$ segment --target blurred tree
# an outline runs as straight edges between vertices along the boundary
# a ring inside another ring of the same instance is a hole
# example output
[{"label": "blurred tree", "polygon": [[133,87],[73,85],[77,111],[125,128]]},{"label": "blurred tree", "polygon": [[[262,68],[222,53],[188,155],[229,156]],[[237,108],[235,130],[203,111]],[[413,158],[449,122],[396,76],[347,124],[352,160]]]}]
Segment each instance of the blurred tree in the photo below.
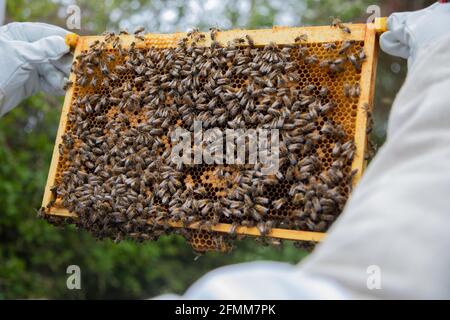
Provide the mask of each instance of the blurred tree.
[{"label": "blurred tree", "polygon": [[[267,259],[291,262],[298,262],[306,253],[295,248],[289,243],[278,249],[256,245],[250,240],[243,242],[230,254],[211,253],[195,261],[190,248],[182,239],[176,236],[165,237],[156,242],[139,244],[126,241],[118,244],[108,241],[97,242],[84,232],[77,231],[72,227],[58,229],[36,218],[34,208],[39,208],[46,179],[58,124],[62,98],[38,95],[28,99],[0,120],[0,298],[124,298],[147,297],[166,292],[182,292],[195,280],[209,270],[223,265],[240,262]],[[16,0],[7,2],[7,21],[41,21],[65,27],[66,5],[74,3],[80,6],[82,15],[82,30],[75,30],[81,34],[98,34],[106,29],[131,28],[141,25],[154,32],[171,32],[197,26],[204,29],[214,25],[222,28],[241,27],[253,28],[270,27],[275,24],[328,24],[330,16],[339,16],[348,21],[364,21],[366,7],[370,1],[327,0],[323,1],[308,0],[302,1],[295,0],[277,1],[273,0],[209,1],[191,0],[147,1],[141,0],[75,1],[57,0],[47,1]],[[387,111],[405,74],[404,62],[381,54],[377,82],[376,107],[383,106],[382,110]],[[66,268],[72,264],[80,265],[82,273],[82,290],[67,290],[66,285]],[[381,142],[386,115],[379,116],[381,129],[376,131]],[[389,13],[390,7],[383,12]]]}]

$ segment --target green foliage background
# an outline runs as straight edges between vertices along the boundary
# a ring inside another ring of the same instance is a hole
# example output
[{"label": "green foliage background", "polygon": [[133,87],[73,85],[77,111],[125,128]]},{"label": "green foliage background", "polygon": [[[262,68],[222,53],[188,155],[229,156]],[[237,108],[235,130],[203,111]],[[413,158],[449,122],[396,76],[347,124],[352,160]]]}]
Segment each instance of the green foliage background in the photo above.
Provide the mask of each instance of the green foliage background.
[{"label": "green foliage background", "polygon": [[[223,265],[254,260],[274,260],[296,263],[307,254],[287,243],[280,249],[264,247],[250,240],[240,243],[231,254],[210,253],[195,260],[191,249],[182,238],[175,236],[165,237],[156,242],[138,244],[126,241],[118,244],[108,241],[96,242],[88,233],[77,231],[72,227],[58,229],[37,218],[35,210],[40,206],[57,129],[62,98],[39,94],[24,101],[10,113],[0,119],[0,298],[144,298],[168,292],[182,293],[194,281],[208,271]],[[81,6],[82,18],[82,34],[98,34],[107,29],[112,30],[125,26],[131,27],[142,24],[142,13],[152,13],[151,18],[145,18],[144,22],[152,32],[183,30],[187,24],[205,29],[212,25],[229,28],[234,27],[256,28],[271,27],[284,12],[291,12],[291,24],[328,24],[330,16],[341,16],[345,21],[364,22],[367,16],[365,9],[370,1],[327,0],[323,1],[308,0],[302,1],[236,0],[224,1],[214,23],[205,19],[202,1],[132,1],[120,0],[98,1],[71,1]],[[376,114],[376,140],[382,143],[387,112],[395,94],[403,81],[405,66],[402,61],[381,54],[377,79]],[[65,27],[65,6],[56,1],[7,0],[7,21],[41,21]],[[80,265],[82,273],[82,290],[67,290],[66,285],[66,268],[72,264]],[[394,0],[387,4],[381,0],[382,13],[386,14],[395,9],[414,9],[422,7],[429,1],[410,1],[406,4]],[[177,17],[169,24],[161,18],[168,7]],[[193,18],[188,10],[188,3],[198,3],[201,11]],[[394,73],[389,70],[394,62],[400,64],[402,72]]]}]

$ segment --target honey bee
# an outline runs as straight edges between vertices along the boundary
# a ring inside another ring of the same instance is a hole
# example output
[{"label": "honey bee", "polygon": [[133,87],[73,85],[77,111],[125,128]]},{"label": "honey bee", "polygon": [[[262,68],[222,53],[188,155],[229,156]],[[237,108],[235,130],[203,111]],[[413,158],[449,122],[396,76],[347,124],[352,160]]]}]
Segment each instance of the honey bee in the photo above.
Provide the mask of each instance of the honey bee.
[{"label": "honey bee", "polygon": [[257,227],[258,231],[259,231],[261,236],[266,236],[269,230],[268,229],[265,222],[259,222],[256,227]]},{"label": "honey bee", "polygon": [[105,37],[105,41],[108,42],[113,38],[115,37],[115,33],[110,31],[106,31],[101,34]]},{"label": "honey bee", "polygon": [[134,35],[137,35],[145,31],[145,27],[141,26],[139,27],[134,31]]},{"label": "honey bee", "polygon": [[83,76],[82,76],[78,78],[77,77],[76,84],[82,87],[85,87],[87,85],[88,81],[88,77],[85,75]]},{"label": "honey bee", "polygon": [[346,26],[343,23],[339,18],[334,18],[332,17],[331,27],[337,27],[343,31],[344,32],[350,34],[351,32],[351,30]]},{"label": "honey bee", "polygon": [[253,48],[255,45],[253,39],[248,35],[245,36],[245,37],[247,40],[249,47]]},{"label": "honey bee", "polygon": [[342,156],[348,159],[348,160],[352,160],[354,156],[356,147],[355,146],[353,141],[351,139],[342,146],[343,153],[342,151]]},{"label": "honey bee", "polygon": [[215,27],[212,27],[208,30],[210,30],[210,37],[212,41],[215,41],[217,37],[217,33],[220,32],[220,29],[219,29]]},{"label": "honey bee", "polygon": [[325,133],[338,139],[342,139],[345,138],[346,135],[344,130],[343,130],[341,126],[335,126],[328,121],[322,126],[321,132]]},{"label": "honey bee", "polygon": [[306,86],[302,88],[302,93],[306,94],[307,95],[312,93],[312,91],[316,89],[316,86],[313,84],[310,84],[306,85]]},{"label": "honey bee", "polygon": [[332,110],[337,106],[334,102],[330,101],[324,105],[320,105],[319,107],[319,111],[321,114],[325,114]]},{"label": "honey bee", "polygon": [[[343,65],[344,64],[340,63],[331,62],[329,65],[330,72],[331,71],[335,73],[340,73],[344,71],[345,70]],[[338,59],[337,61],[339,61]]]},{"label": "honey bee", "polygon": [[328,43],[324,43],[323,45],[323,49],[324,47],[325,49],[330,51],[333,50],[337,49],[337,47],[336,43],[332,42]]},{"label": "honey bee", "polygon": [[236,222],[233,222],[230,227],[230,228],[228,232],[231,236],[235,236],[236,234],[237,227],[240,225]]},{"label": "honey bee", "polygon": [[330,60],[324,59],[326,60],[321,60],[319,61],[319,65],[321,68],[330,67],[330,66],[332,63],[332,61]]},{"label": "honey bee", "polygon": [[363,49],[364,48],[361,48],[358,53],[358,59],[359,61],[363,61],[366,60],[366,55]]},{"label": "honey bee", "polygon": [[332,156],[336,158],[337,157],[340,155],[342,149],[341,145],[342,146],[340,142],[338,141],[337,141],[334,146],[332,150]]},{"label": "honey bee", "polygon": [[275,200],[272,204],[274,209],[277,210],[281,209],[286,203],[288,201],[284,198],[279,198],[281,199]]},{"label": "honey bee", "polygon": [[333,17],[331,17],[332,19],[331,23],[331,27],[339,27],[340,23],[341,25],[342,23],[341,19]]},{"label": "honey bee", "polygon": [[346,52],[354,45],[355,41],[353,40],[345,40],[342,44],[338,52],[340,53],[338,54],[344,54]]},{"label": "honey bee", "polygon": [[200,32],[198,28],[193,28],[192,30],[187,33],[187,37],[192,38],[193,38]]},{"label": "honey bee", "polygon": [[344,95],[347,97],[356,98],[360,96],[360,87],[358,83],[351,85],[347,83],[345,83],[344,86]]},{"label": "honey bee", "polygon": [[315,55],[311,55],[309,56],[308,56],[304,58],[304,62],[307,64],[315,64],[319,62],[319,60]]},{"label": "honey bee", "polygon": [[327,97],[329,90],[327,86],[322,86],[319,92],[319,95],[323,98]]},{"label": "honey bee", "polygon": [[63,88],[63,90],[67,90],[73,85],[73,81],[71,81],[67,80],[64,85]]},{"label": "honey bee", "polygon": [[350,84],[346,83],[345,83],[343,88],[344,90],[344,94],[346,97],[350,97],[351,95],[352,86]]},{"label": "honey bee", "polygon": [[122,65],[118,65],[113,69],[119,73],[123,73],[127,71],[128,69],[128,68]]},{"label": "honey bee", "polygon": [[349,29],[346,25],[343,24],[340,24],[339,27],[342,31],[348,34],[352,34],[351,33],[350,27]]},{"label": "honey bee", "polygon": [[349,61],[350,61],[357,72],[359,72],[361,70],[361,66],[359,62],[355,56],[354,55],[350,55],[347,57]]},{"label": "honey bee", "polygon": [[296,42],[305,42],[309,39],[308,38],[307,34],[302,34],[298,36],[293,40]]}]

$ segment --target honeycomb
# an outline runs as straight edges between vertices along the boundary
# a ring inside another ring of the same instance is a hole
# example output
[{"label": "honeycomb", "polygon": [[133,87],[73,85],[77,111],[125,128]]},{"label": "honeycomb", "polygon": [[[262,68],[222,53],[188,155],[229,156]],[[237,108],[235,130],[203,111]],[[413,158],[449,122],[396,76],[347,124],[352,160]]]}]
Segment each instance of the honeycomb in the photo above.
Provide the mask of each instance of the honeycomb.
[{"label": "honeycomb", "polygon": [[[359,27],[355,26],[357,39],[348,40],[341,30],[332,30],[335,38],[316,41],[305,39],[278,43],[276,31],[273,44],[269,39],[255,42],[241,30],[240,36],[218,42],[209,34],[194,32],[187,35],[150,35],[143,37],[126,36],[90,39],[78,45],[71,78],[73,83],[66,98],[46,192],[44,198],[45,214],[77,216],[75,223],[100,238],[109,237],[118,240],[128,237],[138,240],[153,240],[166,233],[179,232],[189,241],[196,252],[212,250],[228,251],[237,237],[231,230],[240,227],[257,228],[263,239],[275,228],[321,233],[326,231],[343,209],[356,178],[355,167],[362,172],[363,166],[355,166],[355,156],[364,146],[355,140],[358,132],[366,132],[357,121],[363,105],[371,102],[359,93],[372,85],[371,81],[361,81],[367,63],[365,55],[373,59],[372,44],[368,53]],[[236,114],[245,119],[245,128],[260,128],[260,123],[252,115],[264,114],[278,100],[277,110],[287,110],[295,115],[285,121],[294,121],[313,112],[308,121],[311,128],[303,131],[303,145],[294,147],[286,142],[295,128],[281,125],[280,140],[288,147],[285,161],[281,163],[278,176],[258,177],[252,164],[191,164],[176,168],[164,161],[173,146],[169,137],[176,128],[191,130],[193,119],[203,119],[204,129],[213,128],[228,129]],[[243,188],[248,182],[258,191],[246,191],[253,202],[250,206],[243,199],[231,215],[226,212],[227,203],[243,198]],[[239,92],[247,97],[246,106],[234,114],[219,111],[239,106]],[[300,185],[305,187],[307,200],[294,201],[293,190]],[[328,183],[323,179],[335,169],[341,173],[337,182]],[[327,112],[317,112],[310,104],[320,100],[319,106],[334,104]],[[225,86],[232,99],[213,92],[212,82],[217,87]],[[215,225],[229,225],[229,234],[214,231]],[[310,98],[311,102],[297,105],[297,113],[291,110],[297,101]],[[350,59],[364,54],[358,67]],[[327,133],[326,126],[339,130],[340,135]],[[349,145],[348,152],[334,151],[341,145]],[[254,212],[257,204],[264,207],[264,214]],[[203,107],[214,98],[214,108]],[[337,70],[329,67],[341,58]],[[271,65],[268,72],[260,71],[263,66]],[[295,35],[303,34],[301,28],[296,28]],[[190,223],[196,224],[195,230],[190,228]],[[189,107],[189,113],[179,111]],[[190,203],[189,210],[185,210],[186,203]],[[264,198],[264,204],[255,201]],[[275,77],[268,78],[273,70]],[[295,165],[303,175],[294,170]]]}]

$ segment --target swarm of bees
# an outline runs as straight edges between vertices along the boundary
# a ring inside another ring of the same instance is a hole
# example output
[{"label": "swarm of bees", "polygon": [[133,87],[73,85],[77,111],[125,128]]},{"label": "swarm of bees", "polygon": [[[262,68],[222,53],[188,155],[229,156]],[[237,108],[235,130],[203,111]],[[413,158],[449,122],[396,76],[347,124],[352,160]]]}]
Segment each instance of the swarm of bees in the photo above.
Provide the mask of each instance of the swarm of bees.
[{"label": "swarm of bees", "polygon": [[[144,42],[143,28],[131,34],[135,41],[125,48],[119,35],[129,34],[125,30],[118,35],[111,32],[104,33],[104,41],[96,41],[77,57],[72,67],[76,80],[66,86],[75,86],[67,127],[60,146],[60,174],[53,189],[56,198],[60,199],[64,207],[77,214],[76,224],[99,238],[154,240],[166,233],[175,232],[168,222],[180,222],[184,225],[198,222],[202,231],[209,231],[216,223],[228,223],[232,225],[229,236],[216,236],[215,246],[234,239],[237,226],[257,227],[263,238],[274,227],[325,232],[343,209],[352,185],[351,163],[355,154],[355,146],[350,132],[332,118],[338,104],[333,101],[334,96],[343,93],[316,82],[299,85],[303,73],[311,68],[326,68],[330,78],[337,77],[349,68],[358,73],[365,58],[363,50],[357,51],[355,41],[323,44],[323,52],[331,52],[329,60],[321,60],[309,52],[306,34],[298,35],[292,45],[257,45],[249,34],[223,45],[217,41],[218,28],[211,28],[208,36],[194,29],[173,48],[152,48],[139,45]],[[280,168],[277,174],[263,176],[260,164],[213,165],[184,165],[171,161],[171,133],[177,128],[193,130],[194,121],[202,121],[203,129],[218,128],[271,128],[280,130]],[[342,90],[348,99],[359,97],[359,83],[346,84]],[[346,32],[351,31],[337,19],[332,25]],[[192,237],[189,229],[177,228],[187,238]],[[211,39],[211,46],[201,45],[207,36]],[[272,244],[279,244],[280,240],[273,240]]]}]

